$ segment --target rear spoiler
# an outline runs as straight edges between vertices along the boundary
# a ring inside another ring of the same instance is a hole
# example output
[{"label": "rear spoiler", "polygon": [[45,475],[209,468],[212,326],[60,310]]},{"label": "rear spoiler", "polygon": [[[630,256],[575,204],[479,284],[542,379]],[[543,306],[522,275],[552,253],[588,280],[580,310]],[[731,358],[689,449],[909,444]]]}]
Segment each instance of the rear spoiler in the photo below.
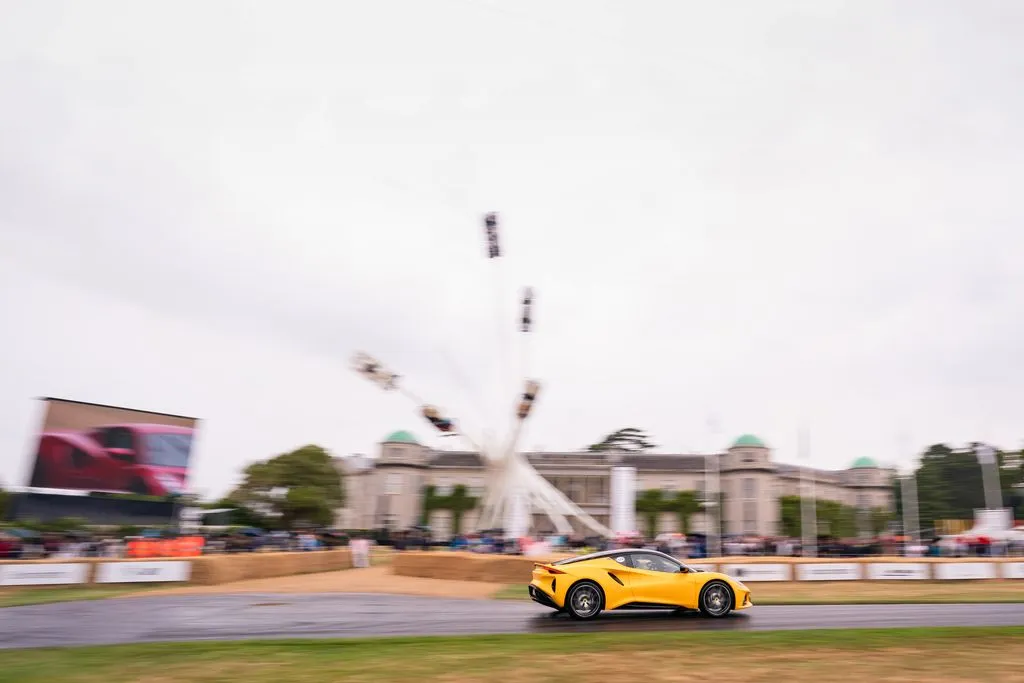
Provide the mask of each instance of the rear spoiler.
[{"label": "rear spoiler", "polygon": [[543,569],[552,574],[565,574],[566,572],[550,564],[542,563],[538,563],[534,562],[534,568]]}]

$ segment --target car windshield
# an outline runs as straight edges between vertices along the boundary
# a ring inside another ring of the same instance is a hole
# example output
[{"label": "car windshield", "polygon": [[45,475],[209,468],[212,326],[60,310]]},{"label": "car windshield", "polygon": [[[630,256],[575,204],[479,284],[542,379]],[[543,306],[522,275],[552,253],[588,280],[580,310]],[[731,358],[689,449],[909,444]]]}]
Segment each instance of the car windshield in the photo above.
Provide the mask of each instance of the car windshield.
[{"label": "car windshield", "polygon": [[145,434],[145,460],[147,464],[160,467],[187,468],[192,442],[192,434],[163,433]]}]

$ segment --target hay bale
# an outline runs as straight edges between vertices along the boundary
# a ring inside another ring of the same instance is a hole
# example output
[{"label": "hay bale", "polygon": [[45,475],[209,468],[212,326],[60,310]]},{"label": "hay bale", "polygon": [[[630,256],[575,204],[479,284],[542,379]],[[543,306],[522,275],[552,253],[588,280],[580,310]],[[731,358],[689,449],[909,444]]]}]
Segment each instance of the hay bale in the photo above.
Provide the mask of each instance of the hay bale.
[{"label": "hay bale", "polygon": [[438,579],[472,581],[496,583],[520,583],[529,582],[532,572],[534,563],[555,561],[569,555],[530,557],[459,552],[437,552],[409,551],[396,554],[392,563],[392,572],[397,575]]},{"label": "hay bale", "polygon": [[210,555],[193,559],[192,576],[191,583],[199,585],[216,585],[238,581],[332,571],[352,568],[351,553],[346,549],[312,552],[248,553],[229,555]]}]

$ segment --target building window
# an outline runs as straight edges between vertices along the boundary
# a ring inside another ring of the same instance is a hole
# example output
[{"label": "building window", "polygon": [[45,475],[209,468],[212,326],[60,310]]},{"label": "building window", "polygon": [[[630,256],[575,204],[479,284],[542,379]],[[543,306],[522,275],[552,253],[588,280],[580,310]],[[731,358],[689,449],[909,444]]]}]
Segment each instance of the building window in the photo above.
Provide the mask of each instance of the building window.
[{"label": "building window", "polygon": [[676,492],[677,487],[674,481],[667,480],[662,482],[661,486],[661,490],[666,493]]},{"label": "building window", "polygon": [[469,496],[477,498],[482,498],[485,494],[485,486],[482,478],[475,478],[471,480],[469,488]]},{"label": "building window", "polygon": [[746,533],[757,533],[757,505],[753,502],[745,502],[743,506],[744,522],[744,529]]},{"label": "building window", "polygon": [[389,473],[386,478],[385,485],[385,495],[399,495],[402,491],[402,481],[400,473]]},{"label": "building window", "polygon": [[449,496],[452,492],[452,486],[449,478],[445,477],[439,479],[435,489],[436,494],[439,496]]},{"label": "building window", "polygon": [[744,478],[743,483],[743,499],[754,499],[757,497],[756,484],[756,480],[753,478]]}]

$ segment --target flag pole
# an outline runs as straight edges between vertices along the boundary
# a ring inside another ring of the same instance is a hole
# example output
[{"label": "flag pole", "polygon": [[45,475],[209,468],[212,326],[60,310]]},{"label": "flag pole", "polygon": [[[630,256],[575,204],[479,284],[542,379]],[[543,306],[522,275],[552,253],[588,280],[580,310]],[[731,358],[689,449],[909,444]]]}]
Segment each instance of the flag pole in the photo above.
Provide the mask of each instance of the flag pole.
[{"label": "flag pole", "polygon": [[979,444],[976,450],[976,457],[982,470],[986,508],[993,510],[1002,508],[1002,497],[1000,488],[998,466],[998,457],[995,450],[987,444]]},{"label": "flag pole", "polygon": [[717,418],[712,416],[707,421],[707,430],[710,437],[705,454],[705,487],[706,491],[705,512],[705,519],[708,523],[708,533],[706,553],[709,557],[718,557],[722,555],[721,535],[723,518],[720,473],[720,456],[714,446],[719,433]]},{"label": "flag pole", "polygon": [[799,458],[803,464],[801,466],[802,481],[801,504],[801,519],[802,553],[804,557],[816,557],[817,524],[816,513],[816,505],[813,480],[810,476],[809,467],[809,448],[807,431],[805,427],[801,427],[799,434]]},{"label": "flag pole", "polygon": [[[909,472],[901,477],[901,491],[903,515],[903,535],[908,538],[908,545],[920,546],[920,535],[916,479],[916,456],[911,456]],[[899,440],[901,453],[899,457],[901,461],[904,453],[910,453],[909,441],[905,434],[901,434]]]}]

